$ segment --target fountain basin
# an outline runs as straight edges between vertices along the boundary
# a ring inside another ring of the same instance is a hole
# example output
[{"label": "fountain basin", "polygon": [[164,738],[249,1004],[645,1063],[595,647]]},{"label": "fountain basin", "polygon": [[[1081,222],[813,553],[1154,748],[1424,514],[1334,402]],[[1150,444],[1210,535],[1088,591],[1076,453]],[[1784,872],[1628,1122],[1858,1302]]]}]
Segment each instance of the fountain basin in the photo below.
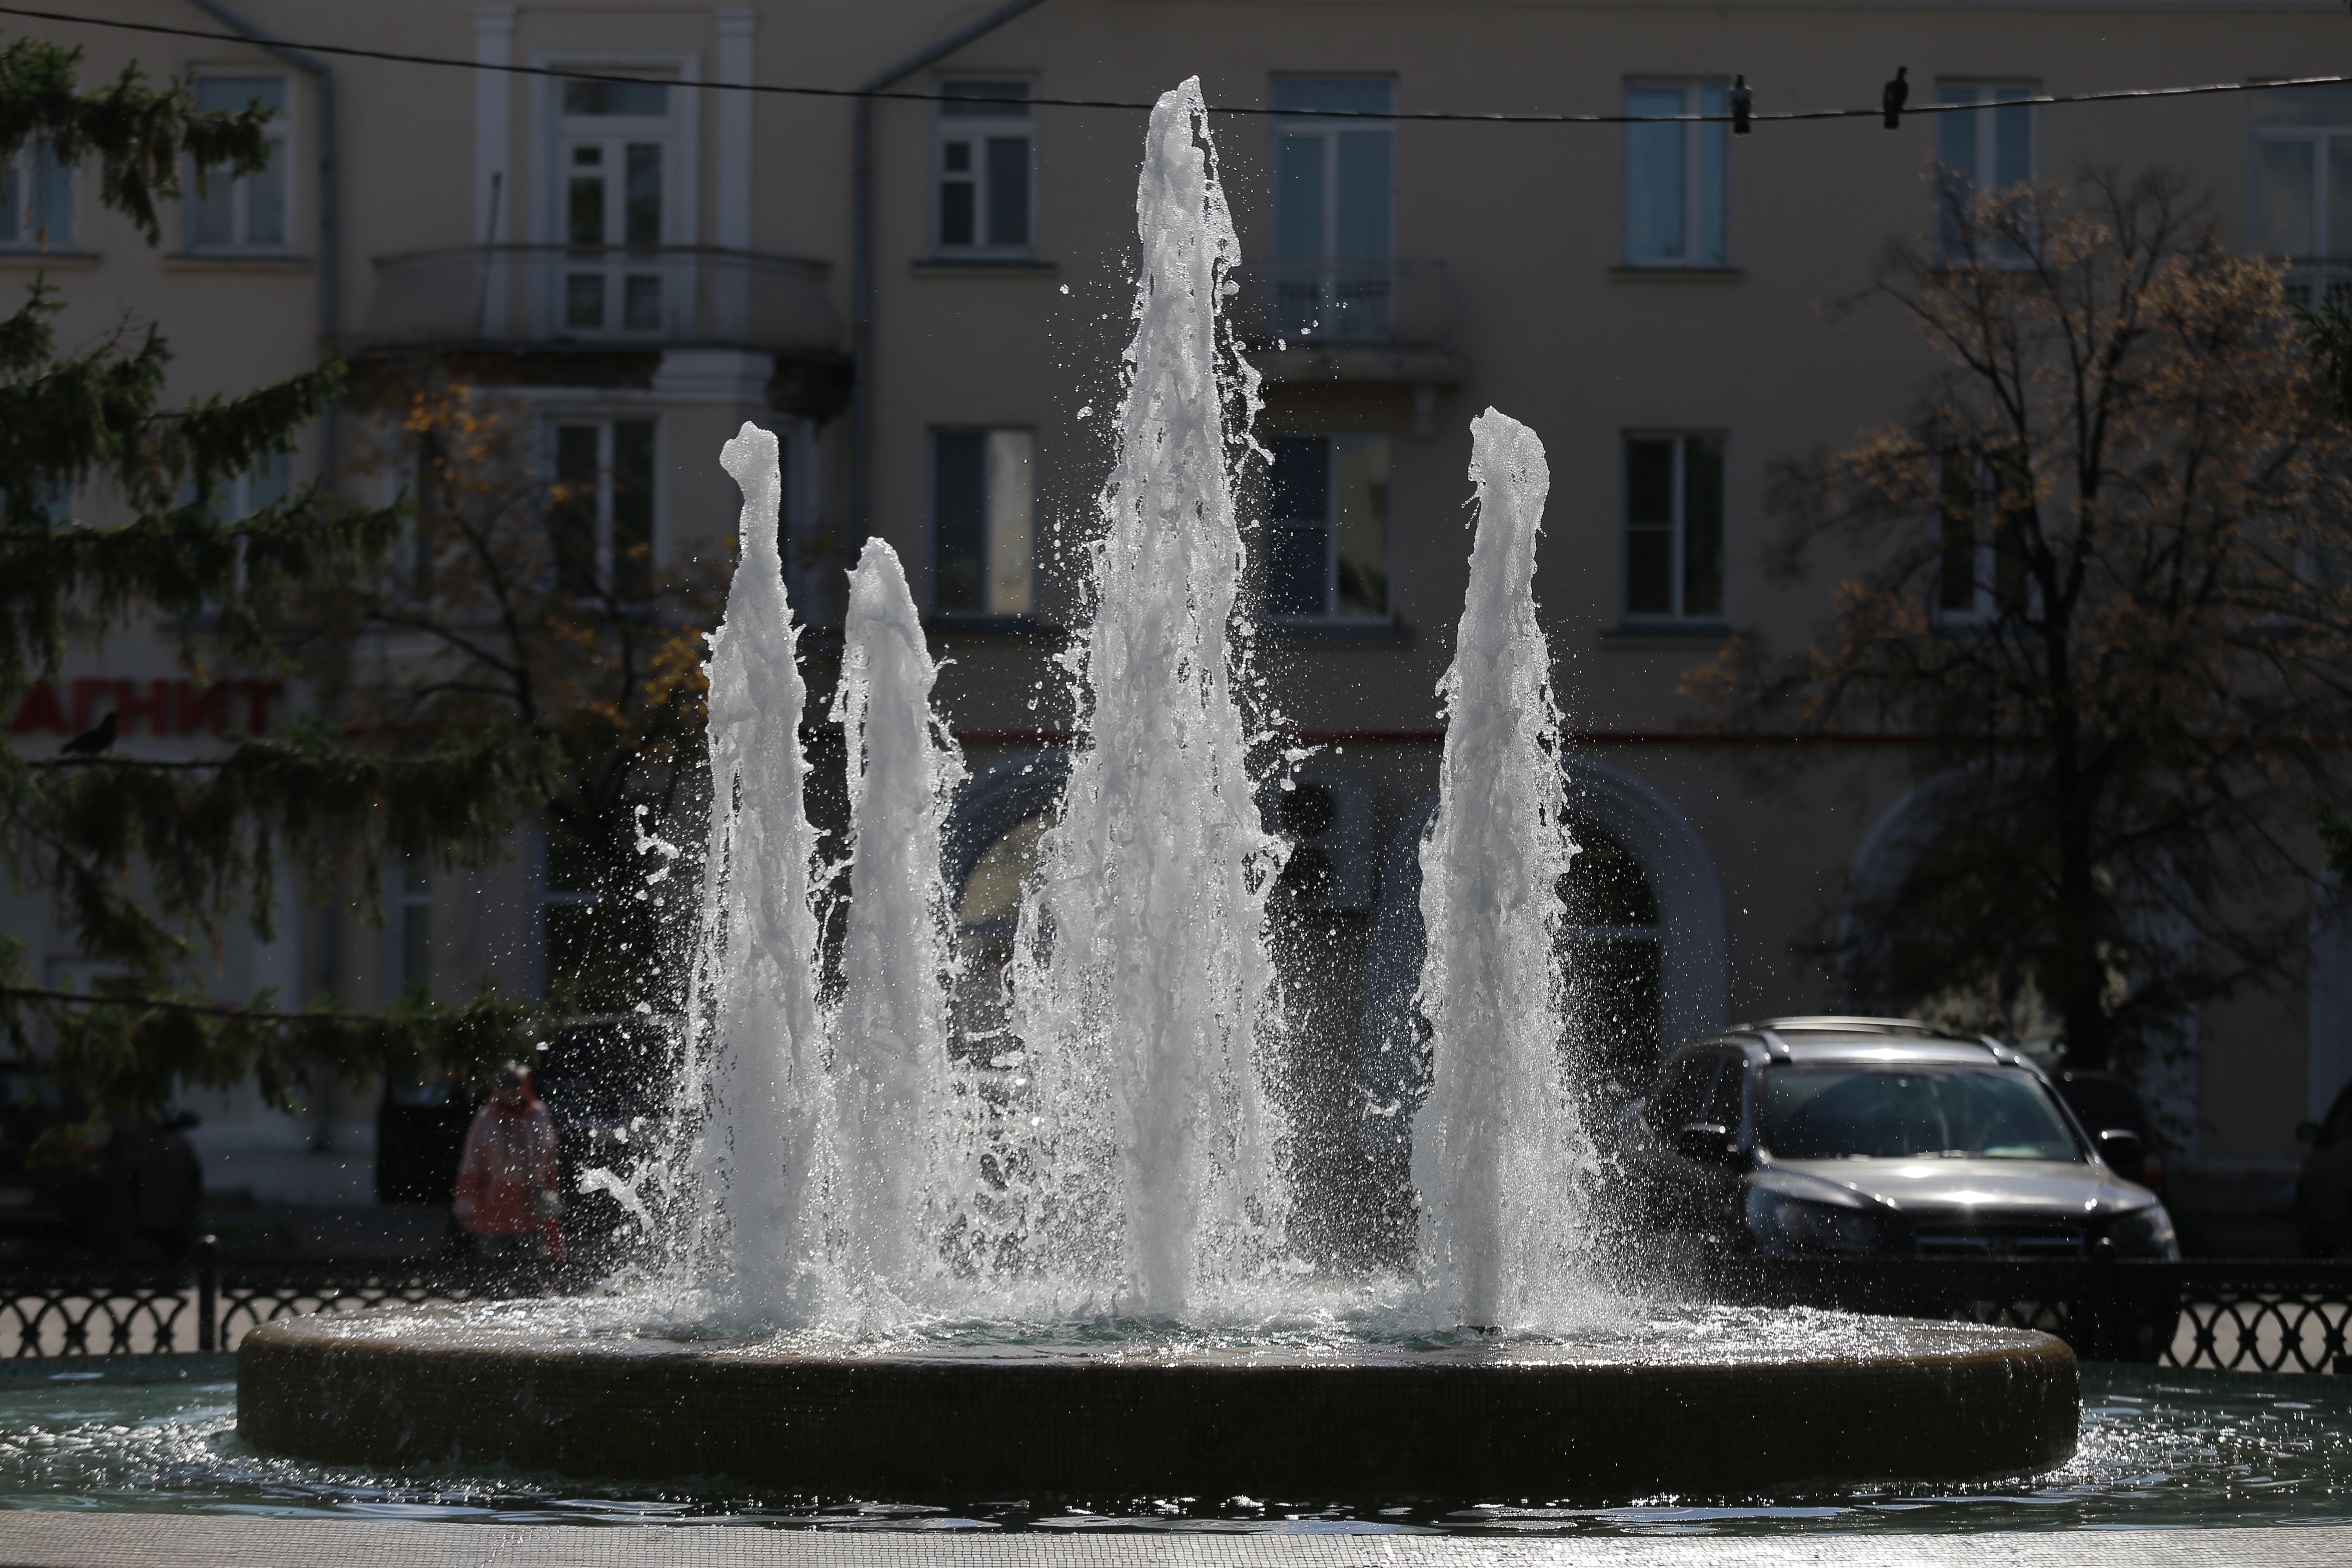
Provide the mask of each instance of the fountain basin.
[{"label": "fountain basin", "polygon": [[726,1476],[799,1492],[879,1499],[1187,1495],[1553,1499],[1745,1493],[1801,1482],[1947,1479],[2032,1473],[2063,1463],[2076,1447],[2080,1370],[2063,1342],[2030,1331],[1869,1319],[1810,1347],[1514,1344],[1444,1349],[934,1348],[820,1356],[753,1342],[558,1332],[462,1322],[428,1309],[283,1320],[250,1332],[238,1352],[238,1431],[258,1448],[330,1463],[505,1465],[587,1477]]}]

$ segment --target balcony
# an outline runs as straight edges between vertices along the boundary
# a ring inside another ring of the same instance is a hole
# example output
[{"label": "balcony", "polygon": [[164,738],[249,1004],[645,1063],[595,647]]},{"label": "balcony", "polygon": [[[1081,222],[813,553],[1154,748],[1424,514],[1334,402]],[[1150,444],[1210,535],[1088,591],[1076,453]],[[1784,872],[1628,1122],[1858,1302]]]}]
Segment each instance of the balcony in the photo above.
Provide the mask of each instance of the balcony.
[{"label": "balcony", "polygon": [[1453,346],[1458,310],[1449,275],[1440,261],[1397,261],[1375,264],[1331,260],[1280,263],[1241,271],[1232,316],[1252,358],[1269,384],[1378,383],[1434,386],[1459,384],[1465,370]]},{"label": "balcony", "polygon": [[375,258],[377,285],[362,331],[366,343],[380,350],[534,346],[626,351],[683,346],[728,347],[828,359],[839,354],[842,325],[825,289],[828,263],[709,247],[576,247],[551,244],[478,246],[415,252]]},{"label": "balcony", "polygon": [[2288,305],[2314,310],[2331,300],[2343,300],[2352,294],[2352,259],[2319,259],[2290,262],[2284,274],[2284,292]]}]

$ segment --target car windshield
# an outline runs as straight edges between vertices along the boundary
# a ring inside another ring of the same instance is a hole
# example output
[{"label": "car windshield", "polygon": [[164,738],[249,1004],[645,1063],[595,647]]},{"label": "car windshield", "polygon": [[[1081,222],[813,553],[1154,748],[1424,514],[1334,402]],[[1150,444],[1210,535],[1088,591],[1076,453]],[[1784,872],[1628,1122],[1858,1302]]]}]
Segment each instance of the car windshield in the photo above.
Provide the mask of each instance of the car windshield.
[{"label": "car windshield", "polygon": [[2079,1162],[2084,1155],[2049,1093],[2029,1074],[2011,1069],[1925,1069],[1879,1066],[1785,1066],[1764,1073],[1758,1141],[1781,1160],[1963,1158]]}]

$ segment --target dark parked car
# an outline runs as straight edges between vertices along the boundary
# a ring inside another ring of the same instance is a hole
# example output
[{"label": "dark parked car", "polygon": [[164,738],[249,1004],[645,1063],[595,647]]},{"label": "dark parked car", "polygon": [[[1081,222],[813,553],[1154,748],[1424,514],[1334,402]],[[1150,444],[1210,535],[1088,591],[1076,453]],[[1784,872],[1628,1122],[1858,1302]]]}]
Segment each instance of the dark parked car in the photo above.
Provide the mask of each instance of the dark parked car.
[{"label": "dark parked car", "polygon": [[2011,1048],[1906,1020],[1810,1016],[1741,1026],[1677,1049],[1666,1061],[1626,1152],[1641,1223],[1709,1258],[1728,1251],[1769,1256],[1879,1255],[1929,1257],[2178,1257],[2170,1218],[2155,1194],[2120,1173],[2139,1173],[2145,1151],[2137,1134],[2116,1129],[2096,1139],[2078,1122],[2042,1070]]},{"label": "dark parked car", "polygon": [[2305,1252],[2309,1256],[2332,1257],[2352,1252],[2352,1084],[2340,1092],[2323,1121],[2304,1122],[2297,1130],[2298,1139],[2310,1147],[2298,1179],[2296,1193],[2298,1223]]},{"label": "dark parked car", "polygon": [[2110,1130],[2127,1131],[2139,1139],[2143,1150],[2139,1171],[2125,1173],[2160,1196],[2166,1192],[2166,1168],[2153,1121],[2134,1086],[2120,1077],[2104,1072],[2067,1070],[2053,1075],[2053,1085],[2080,1124],[2096,1137]]},{"label": "dark parked car", "polygon": [[18,1244],[35,1238],[114,1252],[143,1240],[175,1257],[188,1249],[199,1231],[203,1183],[201,1160],[184,1133],[197,1123],[192,1112],[157,1119],[98,1117],[63,1094],[47,1072],[35,1062],[0,1062],[0,1237]]}]

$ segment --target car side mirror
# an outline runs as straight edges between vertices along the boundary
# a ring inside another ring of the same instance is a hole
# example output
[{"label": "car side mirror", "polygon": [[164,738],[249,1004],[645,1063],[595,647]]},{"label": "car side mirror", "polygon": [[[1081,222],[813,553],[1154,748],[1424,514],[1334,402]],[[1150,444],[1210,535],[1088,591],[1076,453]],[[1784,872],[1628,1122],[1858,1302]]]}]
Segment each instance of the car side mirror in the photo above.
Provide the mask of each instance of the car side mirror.
[{"label": "car side mirror", "polygon": [[2315,1147],[2321,1141],[2322,1127],[2320,1123],[2312,1120],[2305,1120],[2298,1123],[2294,1131],[2294,1139],[2300,1144]]},{"label": "car side mirror", "polygon": [[1720,1166],[1732,1164],[1738,1156],[1733,1146],[1731,1130],[1722,1125],[1694,1123],[1676,1130],[1671,1140],[1671,1146],[1677,1154],[1695,1163]]},{"label": "car side mirror", "polygon": [[2101,1156],[2110,1167],[2129,1180],[2137,1181],[2143,1172],[2145,1162],[2145,1145],[2137,1133],[2126,1129],[2106,1129],[2096,1134]]},{"label": "car side mirror", "polygon": [[186,1131],[201,1126],[201,1119],[194,1111],[184,1110],[172,1119],[170,1125],[175,1131]]}]

